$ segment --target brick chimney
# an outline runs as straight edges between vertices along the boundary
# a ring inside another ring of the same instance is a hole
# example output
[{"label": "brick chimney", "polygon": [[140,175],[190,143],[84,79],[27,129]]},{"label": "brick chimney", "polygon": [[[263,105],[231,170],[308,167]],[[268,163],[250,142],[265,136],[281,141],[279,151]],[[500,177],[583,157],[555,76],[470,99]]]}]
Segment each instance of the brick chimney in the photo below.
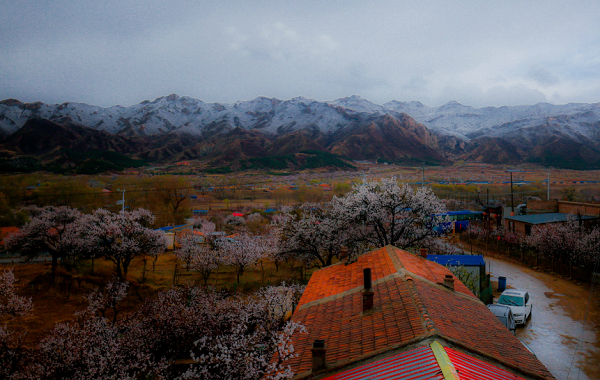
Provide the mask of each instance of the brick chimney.
[{"label": "brick chimney", "polygon": [[454,290],[454,283],[455,281],[452,275],[445,275],[444,281],[443,284],[446,287],[452,290]]},{"label": "brick chimney", "polygon": [[374,293],[372,289],[372,283],[371,268],[364,268],[363,271],[364,284],[363,295],[363,312],[373,309],[374,297]]},{"label": "brick chimney", "polygon": [[312,371],[315,372],[327,368],[326,357],[326,347],[325,340],[315,340],[311,349],[312,355]]},{"label": "brick chimney", "polygon": [[426,259],[427,258],[427,254],[428,252],[427,248],[420,248],[420,256]]}]

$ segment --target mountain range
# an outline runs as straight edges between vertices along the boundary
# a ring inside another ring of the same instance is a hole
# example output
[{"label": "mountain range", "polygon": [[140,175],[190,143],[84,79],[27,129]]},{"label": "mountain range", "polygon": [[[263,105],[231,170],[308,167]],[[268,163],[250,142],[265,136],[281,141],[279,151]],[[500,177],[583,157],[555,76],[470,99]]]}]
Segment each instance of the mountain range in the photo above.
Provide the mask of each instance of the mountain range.
[{"label": "mountain range", "polygon": [[391,101],[382,105],[354,96],[323,102],[300,97],[287,100],[262,97],[230,104],[208,103],[189,97],[181,97],[174,94],[152,101],[145,101],[129,107],[117,106],[105,108],[79,103],[52,105],[41,103],[25,103],[12,99],[0,101],[0,155],[5,158],[27,155],[46,160],[56,160],[65,149],[82,152],[94,150],[110,150],[135,158],[158,162],[170,162],[199,159],[210,167],[231,166],[235,169],[259,158],[293,156],[308,151],[323,151],[353,160],[376,160],[398,163],[448,164],[456,160],[478,161],[496,164],[511,164],[530,162],[548,166],[581,169],[600,169],[600,103],[556,105],[541,103],[531,106],[495,107],[475,108],[451,102],[438,107],[430,107],[418,102]]}]

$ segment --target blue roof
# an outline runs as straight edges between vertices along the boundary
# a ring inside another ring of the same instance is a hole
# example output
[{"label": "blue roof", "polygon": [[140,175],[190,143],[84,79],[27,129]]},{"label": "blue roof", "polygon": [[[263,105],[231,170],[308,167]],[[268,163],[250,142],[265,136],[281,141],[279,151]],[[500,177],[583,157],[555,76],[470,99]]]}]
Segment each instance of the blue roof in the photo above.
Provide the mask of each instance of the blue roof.
[{"label": "blue roof", "polygon": [[[570,215],[576,218],[578,217],[571,214],[561,213],[545,213],[541,214],[535,214],[515,216],[509,216],[505,217],[506,220],[510,220],[517,221],[529,224],[543,224],[557,222],[564,222],[568,221],[569,214]],[[596,219],[596,217],[581,215],[582,220]]]},{"label": "blue roof", "polygon": [[445,266],[447,265],[454,266],[462,265],[465,266],[476,266],[485,265],[485,263],[482,255],[427,255],[427,259],[429,260]]},{"label": "blue roof", "polygon": [[186,226],[184,223],[183,225],[171,226],[161,227],[156,229],[156,230],[167,231],[174,229],[180,228],[181,227]]}]

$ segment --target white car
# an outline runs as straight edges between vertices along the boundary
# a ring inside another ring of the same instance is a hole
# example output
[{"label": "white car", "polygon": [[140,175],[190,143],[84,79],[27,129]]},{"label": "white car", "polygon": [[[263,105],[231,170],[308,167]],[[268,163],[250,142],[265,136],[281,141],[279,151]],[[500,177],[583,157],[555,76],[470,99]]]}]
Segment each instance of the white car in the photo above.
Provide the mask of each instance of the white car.
[{"label": "white car", "polygon": [[500,296],[496,304],[507,306],[511,309],[514,319],[517,324],[525,324],[527,320],[532,314],[532,303],[528,292],[513,289],[509,289],[504,291]]}]

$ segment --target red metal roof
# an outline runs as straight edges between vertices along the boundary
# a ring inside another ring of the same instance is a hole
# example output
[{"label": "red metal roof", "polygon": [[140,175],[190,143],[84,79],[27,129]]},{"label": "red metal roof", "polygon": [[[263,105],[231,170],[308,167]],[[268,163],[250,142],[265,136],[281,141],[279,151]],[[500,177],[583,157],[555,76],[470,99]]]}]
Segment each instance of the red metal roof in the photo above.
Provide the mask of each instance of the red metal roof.
[{"label": "red metal roof", "polygon": [[371,380],[388,379],[399,379],[414,380],[419,379],[444,380],[444,377],[432,350],[428,345],[381,360],[338,374],[328,377],[322,380],[344,380],[367,379]]},{"label": "red metal roof", "polygon": [[524,380],[523,378],[478,359],[447,347],[445,349],[456,370],[461,380]]}]

